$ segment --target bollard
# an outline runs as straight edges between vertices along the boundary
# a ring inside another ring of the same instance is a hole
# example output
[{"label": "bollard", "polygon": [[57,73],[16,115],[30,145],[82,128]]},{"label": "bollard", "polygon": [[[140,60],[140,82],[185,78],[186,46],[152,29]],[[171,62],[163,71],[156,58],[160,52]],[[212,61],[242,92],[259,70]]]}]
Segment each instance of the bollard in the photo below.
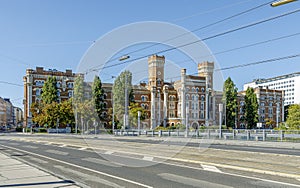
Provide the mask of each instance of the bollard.
[{"label": "bollard", "polygon": [[263,141],[266,141],[266,135],[267,137],[266,133],[266,132],[267,131],[263,130]]},{"label": "bollard", "polygon": [[234,129],[232,133],[233,137],[233,141],[235,139],[236,135],[236,131]]},{"label": "bollard", "polygon": [[280,138],[282,142],[284,138],[284,131],[282,130],[280,130]]},{"label": "bollard", "polygon": [[158,135],[160,137],[162,137],[162,130],[159,130]]},{"label": "bollard", "polygon": [[246,132],[247,136],[247,140],[250,140],[250,131],[248,129]]},{"label": "bollard", "polygon": [[169,129],[168,132],[168,136],[171,136],[171,133]]},{"label": "bollard", "polygon": [[179,137],[179,130],[177,130],[177,137]]}]

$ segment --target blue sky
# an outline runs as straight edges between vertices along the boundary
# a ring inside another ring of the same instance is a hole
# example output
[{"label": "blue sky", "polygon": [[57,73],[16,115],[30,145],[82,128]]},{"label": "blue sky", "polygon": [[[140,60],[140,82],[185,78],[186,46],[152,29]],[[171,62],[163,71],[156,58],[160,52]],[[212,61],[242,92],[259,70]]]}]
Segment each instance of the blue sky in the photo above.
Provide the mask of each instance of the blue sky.
[{"label": "blue sky", "polygon": [[[146,21],[159,21],[172,23],[189,30],[193,30],[270,1],[240,0],[221,0],[207,1],[191,0],[187,1],[179,0],[166,0],[162,1],[156,0],[147,1],[131,0],[112,0],[108,1],[92,0],[0,0],[0,62],[1,68],[0,81],[23,85],[22,78],[25,74],[26,68],[34,68],[39,65],[48,68],[53,68],[63,71],[67,69],[76,69],[82,57],[95,40],[114,29],[127,24]],[[299,22],[300,14],[299,12],[289,16],[205,41],[209,49],[214,53],[238,47],[300,32],[300,26]],[[215,57],[221,68],[268,59],[296,54],[300,54],[300,34],[293,37],[217,55]],[[299,58],[228,70],[222,72],[225,78],[229,76],[233,79],[239,89],[242,89],[243,84],[257,78],[271,77],[300,71]],[[300,1],[274,8],[266,6],[222,23],[194,33],[202,39],[222,32],[300,8]],[[8,84],[0,83],[0,96],[11,99],[14,105],[22,107],[23,87]],[[154,53],[166,47],[162,45],[133,54],[132,58]],[[176,57],[176,52],[164,54],[167,59]],[[192,72],[197,70],[189,70]]]}]

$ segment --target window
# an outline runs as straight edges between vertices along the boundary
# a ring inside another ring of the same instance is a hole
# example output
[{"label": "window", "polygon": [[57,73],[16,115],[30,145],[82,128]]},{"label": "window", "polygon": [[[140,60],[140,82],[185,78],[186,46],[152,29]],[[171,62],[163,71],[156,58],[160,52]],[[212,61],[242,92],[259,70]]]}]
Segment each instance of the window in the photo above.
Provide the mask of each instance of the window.
[{"label": "window", "polygon": [[199,88],[197,86],[196,90],[197,94],[199,92]]},{"label": "window", "polygon": [[205,98],[204,95],[201,95],[201,101],[204,101]]},{"label": "window", "polygon": [[56,87],[59,88],[61,87],[61,82],[59,80],[56,84]]},{"label": "window", "polygon": [[69,90],[68,92],[68,96],[69,98],[73,97],[73,90]]},{"label": "window", "polygon": [[68,88],[71,89],[73,88],[73,82],[68,82],[67,85]]},{"label": "window", "polygon": [[187,93],[186,98],[186,100],[189,100],[189,95]]},{"label": "window", "polygon": [[61,91],[59,90],[57,90],[57,96],[60,97]]},{"label": "window", "polygon": [[201,91],[204,92],[205,92],[205,90],[202,86]]},{"label": "window", "polygon": [[143,95],[142,94],[141,99],[143,102],[147,101],[147,97]]},{"label": "window", "polygon": [[37,88],[36,89],[36,96],[40,96],[41,94],[41,89]]}]

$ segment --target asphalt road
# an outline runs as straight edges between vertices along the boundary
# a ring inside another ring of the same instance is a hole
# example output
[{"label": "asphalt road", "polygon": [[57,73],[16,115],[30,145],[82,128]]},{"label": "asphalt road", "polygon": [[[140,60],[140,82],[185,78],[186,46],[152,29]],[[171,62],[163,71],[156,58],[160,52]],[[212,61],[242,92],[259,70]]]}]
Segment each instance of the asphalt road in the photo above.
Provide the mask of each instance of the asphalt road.
[{"label": "asphalt road", "polygon": [[[251,177],[247,175],[241,175],[224,172],[223,170],[213,166],[207,165],[192,166],[184,164],[175,163],[171,161],[165,161],[158,163],[151,157],[140,158],[135,156],[121,156],[108,150],[95,152],[87,148],[81,147],[72,147],[68,146],[63,143],[60,144],[32,142],[27,142],[15,140],[9,140],[0,138],[0,152],[4,152],[9,154],[13,157],[48,171],[54,174],[73,180],[82,186],[95,187],[201,187],[205,188],[232,187],[296,187],[300,187],[300,181],[286,178],[278,178],[277,181],[272,178]],[[127,164],[134,164],[131,166],[121,166],[125,160]],[[111,162],[107,159],[113,159],[114,163]],[[132,167],[135,165],[143,167]],[[158,143],[156,147],[161,147]]]}]

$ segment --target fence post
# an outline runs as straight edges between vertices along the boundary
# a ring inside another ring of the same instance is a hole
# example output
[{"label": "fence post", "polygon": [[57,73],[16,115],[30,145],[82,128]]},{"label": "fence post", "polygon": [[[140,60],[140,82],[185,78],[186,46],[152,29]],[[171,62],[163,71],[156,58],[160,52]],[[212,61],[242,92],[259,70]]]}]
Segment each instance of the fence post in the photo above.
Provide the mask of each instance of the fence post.
[{"label": "fence post", "polygon": [[170,130],[168,130],[168,135],[170,138],[171,135]]},{"label": "fence post", "polygon": [[247,138],[247,140],[250,140],[250,131],[248,130],[246,130]]},{"label": "fence post", "polygon": [[284,138],[284,134],[283,130],[280,130],[280,138],[282,142]]},{"label": "fence post", "polygon": [[154,130],[152,130],[152,137],[154,137]]},{"label": "fence post", "polygon": [[158,135],[160,137],[162,137],[162,130],[159,130]]},{"label": "fence post", "polygon": [[208,139],[210,139],[210,130],[208,130]]},{"label": "fence post", "polygon": [[179,137],[179,130],[177,130],[177,137]]},{"label": "fence post", "polygon": [[233,137],[233,141],[234,140],[236,135],[235,136],[236,133],[234,128],[232,133]]},{"label": "fence post", "polygon": [[266,141],[266,135],[267,137],[266,133],[266,132],[267,131],[263,130],[263,141]]}]

